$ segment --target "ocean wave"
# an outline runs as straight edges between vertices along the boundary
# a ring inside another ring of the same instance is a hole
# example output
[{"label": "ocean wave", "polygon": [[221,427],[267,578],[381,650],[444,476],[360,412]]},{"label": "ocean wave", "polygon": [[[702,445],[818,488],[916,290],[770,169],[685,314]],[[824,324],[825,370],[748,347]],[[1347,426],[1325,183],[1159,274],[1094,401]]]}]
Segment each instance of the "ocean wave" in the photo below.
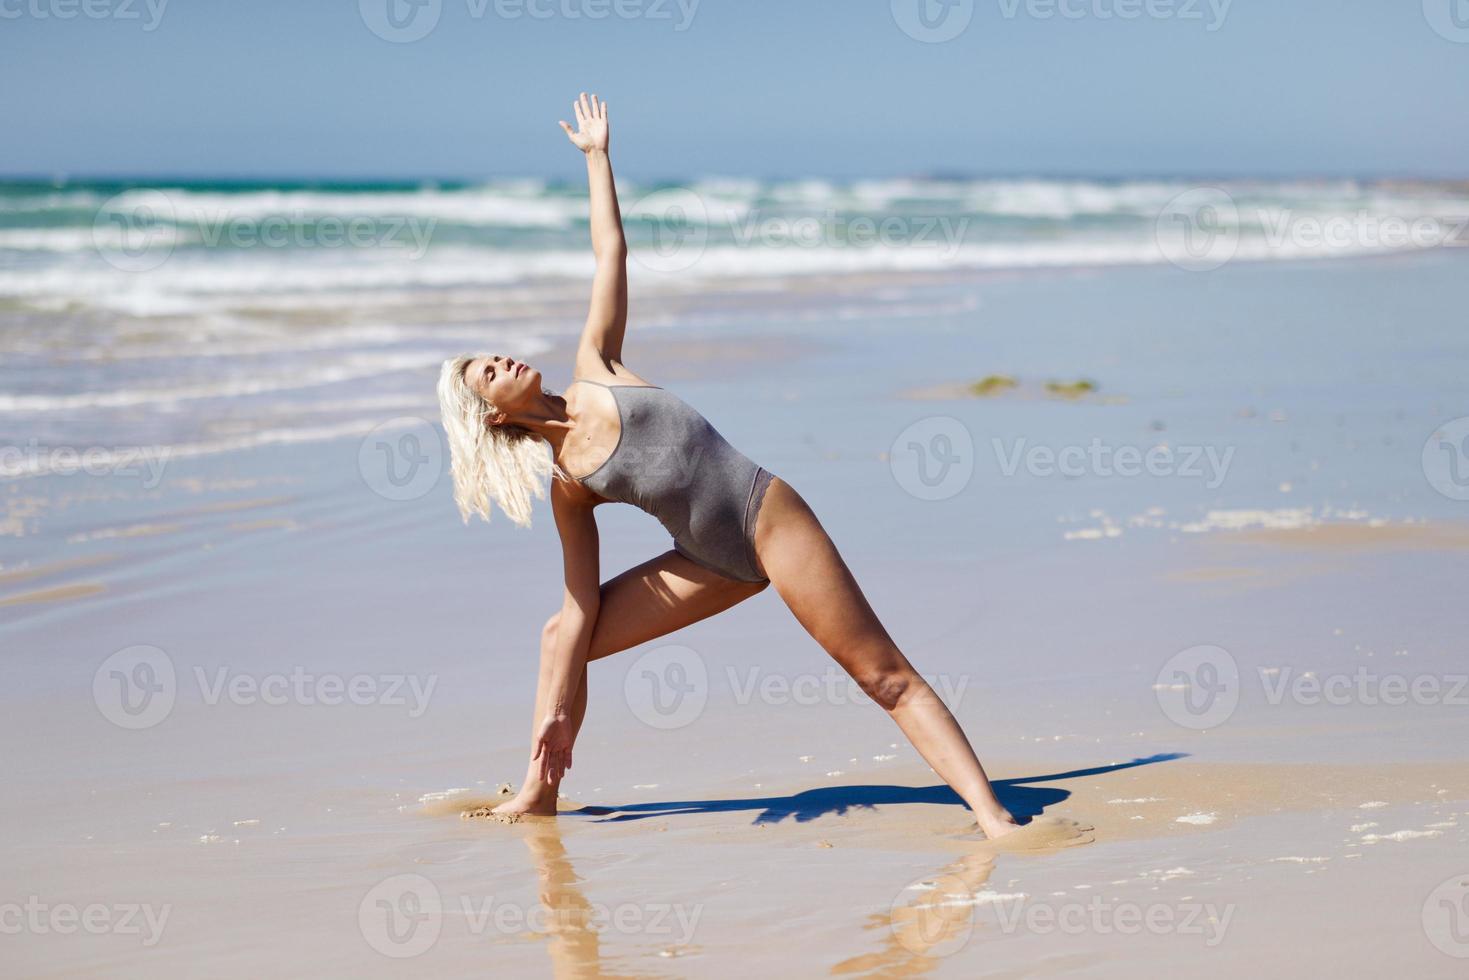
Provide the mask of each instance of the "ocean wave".
[{"label": "ocean wave", "polygon": [[224,221],[252,220],[281,216],[385,219],[392,216],[409,216],[454,224],[523,228],[565,228],[586,220],[590,210],[584,197],[544,196],[542,186],[535,182],[517,182],[471,189],[380,192],[283,191],[267,190],[245,192],[193,191],[185,189],[138,190],[122,193],[108,200],[103,212],[126,213],[155,201],[161,193],[174,212],[171,220],[183,225],[214,225]]}]

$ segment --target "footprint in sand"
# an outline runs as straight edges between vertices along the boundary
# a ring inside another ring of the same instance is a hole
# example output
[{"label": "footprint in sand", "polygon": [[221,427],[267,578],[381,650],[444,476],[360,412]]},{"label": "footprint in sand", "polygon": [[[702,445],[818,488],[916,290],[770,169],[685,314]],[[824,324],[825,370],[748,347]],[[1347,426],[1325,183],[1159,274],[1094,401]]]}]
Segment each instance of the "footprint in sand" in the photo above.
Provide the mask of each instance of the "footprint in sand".
[{"label": "footprint in sand", "polygon": [[520,813],[496,813],[491,806],[487,805],[461,811],[460,818],[466,820],[474,819],[479,820],[488,820],[508,825],[518,823],[528,815]]},{"label": "footprint in sand", "polygon": [[987,846],[999,851],[1045,851],[1093,843],[1095,839],[1093,826],[1066,818],[1041,815],[1016,830],[995,841],[986,841]]}]

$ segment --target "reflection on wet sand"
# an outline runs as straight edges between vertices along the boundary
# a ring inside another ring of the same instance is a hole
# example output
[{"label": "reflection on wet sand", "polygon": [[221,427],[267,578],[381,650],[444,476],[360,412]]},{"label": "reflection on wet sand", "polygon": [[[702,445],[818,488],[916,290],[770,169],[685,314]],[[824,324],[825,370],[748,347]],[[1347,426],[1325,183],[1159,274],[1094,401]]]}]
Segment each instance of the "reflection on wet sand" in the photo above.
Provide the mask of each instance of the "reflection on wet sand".
[{"label": "reflection on wet sand", "polygon": [[555,977],[602,977],[600,939],[592,924],[592,908],[581,888],[554,819],[526,823],[525,840],[535,864],[539,879],[539,899],[546,911],[545,921],[552,972]]},{"label": "reflection on wet sand", "polygon": [[986,885],[995,865],[994,852],[978,851],[944,867],[934,877],[913,882],[900,892],[888,912],[870,916],[865,927],[881,931],[882,949],[843,960],[832,967],[833,974],[871,974],[902,977],[923,975],[934,970],[944,958],[966,946],[973,928],[974,896]]},{"label": "reflection on wet sand", "polygon": [[586,898],[562,840],[557,821],[553,818],[532,818],[522,819],[523,836],[535,864],[539,879],[539,900],[544,909],[545,931],[537,934],[546,938],[553,976],[557,978],[591,978],[646,977],[654,974],[605,973],[600,936],[601,914]]}]

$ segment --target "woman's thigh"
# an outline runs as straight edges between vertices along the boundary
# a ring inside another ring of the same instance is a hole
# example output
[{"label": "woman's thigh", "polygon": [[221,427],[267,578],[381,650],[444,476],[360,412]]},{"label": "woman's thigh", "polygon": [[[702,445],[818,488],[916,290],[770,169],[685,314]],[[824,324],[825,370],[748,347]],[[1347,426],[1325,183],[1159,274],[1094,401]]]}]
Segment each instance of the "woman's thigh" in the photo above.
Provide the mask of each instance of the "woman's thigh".
[{"label": "woman's thigh", "polygon": [[589,646],[588,659],[595,660],[666,635],[727,609],[763,590],[769,583],[746,583],[727,578],[697,564],[671,549],[661,555],[628,569],[602,584],[598,616]]},{"label": "woman's thigh", "polygon": [[801,495],[778,477],[768,487],[756,523],[755,548],[763,570],[800,623],[818,643],[850,673],[859,677],[906,668],[907,662],[887,633],[833,542]]}]

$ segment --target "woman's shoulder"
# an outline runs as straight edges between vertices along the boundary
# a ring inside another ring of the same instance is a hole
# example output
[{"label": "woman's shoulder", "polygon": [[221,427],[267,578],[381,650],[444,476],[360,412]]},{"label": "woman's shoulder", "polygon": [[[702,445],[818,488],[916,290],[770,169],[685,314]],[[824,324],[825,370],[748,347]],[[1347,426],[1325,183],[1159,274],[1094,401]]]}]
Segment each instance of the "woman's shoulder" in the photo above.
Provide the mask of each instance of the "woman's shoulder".
[{"label": "woman's shoulder", "polygon": [[657,387],[627,368],[621,361],[594,356],[578,357],[573,372],[573,382],[591,382],[598,385],[609,386],[630,384]]}]

